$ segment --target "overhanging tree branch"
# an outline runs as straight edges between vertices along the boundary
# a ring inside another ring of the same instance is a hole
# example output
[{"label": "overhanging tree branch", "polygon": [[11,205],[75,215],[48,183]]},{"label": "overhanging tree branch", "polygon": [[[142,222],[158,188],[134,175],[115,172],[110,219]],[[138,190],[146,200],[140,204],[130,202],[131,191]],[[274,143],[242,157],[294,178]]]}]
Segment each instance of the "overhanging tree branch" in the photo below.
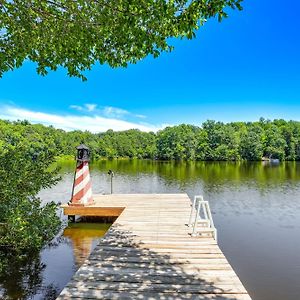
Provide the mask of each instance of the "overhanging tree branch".
[{"label": "overhanging tree branch", "polygon": [[144,0],[133,0],[129,2],[118,0],[113,1],[95,0],[63,0],[59,1],[51,0],[0,0],[0,77],[7,71],[21,66],[24,60],[28,59],[37,63],[37,72],[43,75],[47,74],[48,69],[54,70],[60,66],[67,68],[69,76],[77,76],[85,79],[83,72],[90,69],[97,62],[101,64],[106,63],[112,67],[125,66],[129,63],[134,63],[150,54],[157,58],[161,52],[170,51],[172,47],[169,43],[169,38],[193,38],[198,28],[208,19],[216,16],[221,20],[227,16],[227,8],[240,9],[242,0],[158,0],[154,1]]}]

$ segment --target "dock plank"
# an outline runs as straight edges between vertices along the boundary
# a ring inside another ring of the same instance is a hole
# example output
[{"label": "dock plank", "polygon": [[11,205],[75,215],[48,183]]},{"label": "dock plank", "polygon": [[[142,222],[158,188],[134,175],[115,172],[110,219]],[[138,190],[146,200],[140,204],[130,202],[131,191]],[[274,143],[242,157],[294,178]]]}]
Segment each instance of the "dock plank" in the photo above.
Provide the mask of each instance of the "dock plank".
[{"label": "dock plank", "polygon": [[[115,194],[113,195],[94,195],[95,203],[87,209],[87,215],[93,215],[93,208],[95,213],[114,216],[118,215],[117,219],[88,258],[74,275],[57,299],[163,299],[182,299],[247,300],[251,299],[246,290],[209,231],[203,223],[203,235],[196,237],[191,237],[191,228],[187,227],[190,211],[190,200],[186,194]],[[70,207],[64,206],[66,214],[71,213]],[[75,213],[84,213],[84,207]]]}]

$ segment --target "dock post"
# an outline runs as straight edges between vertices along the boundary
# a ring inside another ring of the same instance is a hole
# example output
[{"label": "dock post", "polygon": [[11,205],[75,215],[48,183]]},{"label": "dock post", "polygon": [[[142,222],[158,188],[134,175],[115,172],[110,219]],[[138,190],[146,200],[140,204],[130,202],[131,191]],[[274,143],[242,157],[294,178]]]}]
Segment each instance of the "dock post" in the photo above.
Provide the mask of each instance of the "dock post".
[{"label": "dock post", "polygon": [[111,194],[113,194],[113,182],[114,172],[111,170],[109,170],[108,173],[109,176],[110,174],[111,191]]},{"label": "dock post", "polygon": [[75,223],[75,215],[68,215],[68,221],[72,223]]}]

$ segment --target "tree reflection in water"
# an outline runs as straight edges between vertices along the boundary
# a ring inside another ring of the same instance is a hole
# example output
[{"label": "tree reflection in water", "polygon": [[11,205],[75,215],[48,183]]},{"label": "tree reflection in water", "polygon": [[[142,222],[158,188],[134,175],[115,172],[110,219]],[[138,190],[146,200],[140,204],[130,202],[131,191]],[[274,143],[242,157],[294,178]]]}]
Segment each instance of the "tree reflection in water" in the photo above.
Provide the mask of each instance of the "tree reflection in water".
[{"label": "tree reflection in water", "polygon": [[[18,257],[12,254],[5,255],[6,266],[0,276],[0,299],[42,299],[49,300],[56,299],[64,285],[61,281],[60,283],[61,278],[55,278],[58,282],[51,282],[51,278],[47,278],[47,267],[57,259],[64,259],[64,257],[56,257],[55,249],[67,247],[74,254],[74,260],[71,260],[73,272],[75,272],[89,255],[96,245],[100,237],[103,236],[111,224],[87,223],[74,223],[65,228],[64,232],[49,244],[39,253],[28,253]],[[46,250],[52,254],[50,259],[42,259],[42,252]],[[66,283],[71,279],[67,277],[73,274],[64,273],[62,278]],[[62,256],[67,253],[61,250],[60,255]]]},{"label": "tree reflection in water", "polygon": [[21,256],[17,257],[13,255],[9,255],[6,259],[6,267],[0,275],[0,294],[1,298],[6,299],[30,299],[39,294],[41,298],[49,300],[57,297],[58,293],[58,289],[55,285],[51,284],[44,286],[43,283],[43,272],[47,266],[41,260],[39,253],[29,253]]}]

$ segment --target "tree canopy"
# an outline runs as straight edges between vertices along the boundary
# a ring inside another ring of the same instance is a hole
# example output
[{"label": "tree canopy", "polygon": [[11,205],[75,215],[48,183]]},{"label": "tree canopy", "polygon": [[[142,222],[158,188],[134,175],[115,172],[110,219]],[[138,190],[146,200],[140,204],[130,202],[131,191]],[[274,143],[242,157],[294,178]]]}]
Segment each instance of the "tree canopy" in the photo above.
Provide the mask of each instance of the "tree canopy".
[{"label": "tree canopy", "polygon": [[[281,160],[300,160],[300,122],[294,121],[276,120],[272,121],[261,119],[256,122],[236,122],[226,123],[209,120],[203,123],[201,127],[183,124],[166,128],[156,133],[150,132],[144,132],[134,129],[119,132],[111,130],[102,133],[94,134],[87,131],[78,131],[66,132],[62,130],[44,126],[39,124],[33,125],[26,121],[10,122],[0,120],[0,150],[2,145],[19,143],[19,147],[29,144],[32,153],[46,152],[47,157],[54,156],[75,155],[75,147],[82,142],[90,147],[93,159],[104,158],[130,158],[172,160],[199,160],[222,161],[236,161],[240,160],[259,161],[264,157],[271,158],[277,158]],[[24,139],[19,141],[19,136]]]},{"label": "tree canopy", "polygon": [[241,4],[242,0],[133,0],[129,1],[117,0],[112,1],[102,0],[0,0],[0,77],[5,72],[21,66],[26,59],[37,63],[37,73],[44,75],[50,70],[55,70],[60,66],[66,68],[69,76],[76,76],[85,79],[82,71],[89,70],[95,63],[106,64],[112,67],[127,66],[128,63],[135,63],[148,55],[159,56],[161,52],[171,51],[170,38],[195,38],[195,32],[208,18],[217,17],[220,21],[227,16],[227,8],[242,10]]}]

